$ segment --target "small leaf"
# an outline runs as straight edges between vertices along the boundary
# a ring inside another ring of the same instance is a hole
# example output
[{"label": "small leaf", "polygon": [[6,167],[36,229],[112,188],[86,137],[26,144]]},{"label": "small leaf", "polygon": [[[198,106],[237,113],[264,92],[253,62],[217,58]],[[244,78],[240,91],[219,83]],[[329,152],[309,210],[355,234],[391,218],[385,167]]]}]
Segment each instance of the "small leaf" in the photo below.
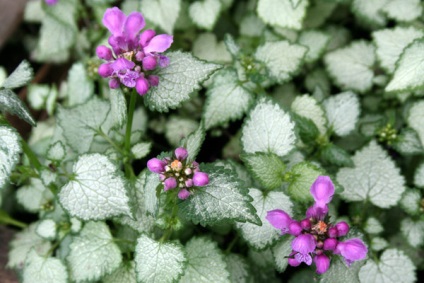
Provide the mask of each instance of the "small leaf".
[{"label": "small leaf", "polygon": [[21,152],[20,138],[17,132],[13,129],[9,127],[4,126],[0,126],[0,189],[2,189],[9,181],[10,176],[12,172],[19,160],[19,156]]},{"label": "small leaf", "polygon": [[364,41],[355,41],[346,47],[338,49],[327,54],[324,59],[329,74],[334,78],[337,85],[343,89],[348,89],[362,93],[366,92],[372,87],[374,75],[373,68],[375,61],[374,49],[373,45]]},{"label": "small leaf", "polygon": [[137,245],[135,249],[135,264],[138,282],[174,282],[180,278],[184,271],[187,260],[185,254],[181,245],[173,243],[164,243],[153,240],[145,235],[141,235],[137,242]]},{"label": "small leaf", "polygon": [[331,262],[330,267],[327,272],[323,274],[321,278],[320,283],[337,283],[344,282],[355,283],[364,282],[362,283],[369,282],[377,282],[375,281],[360,281],[358,276],[358,272],[361,267],[364,263],[361,261],[354,262],[351,266],[347,266],[341,257],[342,256],[335,256]]},{"label": "small leaf", "polygon": [[188,153],[187,162],[191,162],[194,161],[201,148],[201,144],[202,145],[205,138],[205,130],[203,124],[201,124],[196,131],[195,131],[186,138],[185,139],[181,141],[181,145],[186,148]]},{"label": "small leaf", "polygon": [[411,283],[416,281],[415,269],[416,269],[413,263],[403,252],[396,249],[388,249],[383,252],[378,263],[372,260],[368,260],[366,264],[360,269],[359,274],[359,278],[361,282],[380,282],[387,283],[394,282]]},{"label": "small leaf", "polygon": [[224,38],[224,42],[228,51],[233,57],[237,57],[239,54],[240,50],[240,46],[236,43],[234,39],[231,35],[227,33]]},{"label": "small leaf", "polygon": [[122,214],[129,214],[128,197],[126,192],[124,179],[118,174],[118,170],[116,166],[108,160],[106,156],[99,154],[81,155],[73,167],[73,172],[76,176],[62,188],[59,194],[60,201],[64,208],[73,216],[79,217],[84,220],[99,220]]},{"label": "small leaf", "polygon": [[57,227],[55,221],[54,221],[51,219],[44,219],[39,222],[37,227],[36,229],[36,233],[41,237],[45,239],[52,240],[56,237],[56,231]]},{"label": "small leaf", "polygon": [[306,95],[301,96],[297,96],[293,102],[292,101],[291,107],[292,111],[301,116],[312,120],[319,130],[319,134],[323,135],[327,132],[327,120],[323,108],[317,103],[316,99],[310,96]]},{"label": "small leaf", "polygon": [[245,154],[240,156],[246,166],[255,178],[267,189],[271,190],[279,187],[282,185],[284,172],[286,166],[280,158],[274,154],[270,153],[270,154],[257,153],[255,154]]},{"label": "small leaf", "polygon": [[294,131],[294,124],[291,120],[289,115],[282,110],[279,106],[272,102],[263,98],[261,98],[255,108],[250,111],[249,117],[243,126],[241,139],[244,151],[248,153],[262,152],[267,153],[273,153],[279,156],[283,156],[289,153],[294,147],[295,138]]},{"label": "small leaf", "polygon": [[237,223],[236,225],[238,229],[240,229],[242,237],[255,249],[261,250],[273,244],[281,235],[281,231],[273,227],[265,218],[268,211],[276,209],[281,209],[290,215],[292,215],[292,204],[288,196],[281,192],[276,192],[272,191],[266,194],[260,190],[251,188],[248,193],[254,198],[252,203],[256,210],[260,219],[263,220],[261,226],[250,223]]},{"label": "small leaf", "polygon": [[[124,94],[120,88],[117,89],[112,89],[111,88],[109,97],[110,101],[111,109],[111,114],[113,117],[118,127],[121,128],[126,124],[127,116],[127,109],[126,100]],[[132,94],[130,95],[134,95],[136,94]]]},{"label": "small leaf", "polygon": [[291,44],[287,41],[277,41],[275,42],[268,42],[260,46],[256,51],[254,57],[259,61],[265,64],[268,70],[271,77],[281,83],[288,81],[299,69],[301,65],[302,61],[304,57],[307,52],[307,48],[303,46],[295,44]]},{"label": "small leaf", "polygon": [[[78,236],[75,237],[69,247],[70,251],[67,259],[70,273],[72,278],[77,282],[82,282],[92,280],[98,280],[103,276],[110,273],[120,266],[122,259],[121,251],[115,243],[107,225],[102,222],[87,222]],[[97,268],[92,268],[94,264]]]},{"label": "small leaf", "polygon": [[[69,71],[68,78],[67,98],[68,96],[68,106],[73,106],[87,102],[94,94],[94,84],[88,77],[87,72],[85,66],[81,63],[74,63]],[[110,95],[112,96],[114,92],[112,91]]]},{"label": "small leaf", "polygon": [[421,142],[422,147],[424,147],[424,102],[422,99],[421,101],[415,102],[410,109],[407,121],[410,127],[414,130],[415,130],[418,135]]},{"label": "small leaf", "polygon": [[208,96],[203,114],[203,118],[205,122],[205,127],[207,130],[215,126],[221,125],[240,118],[244,115],[253,102],[253,97],[252,93],[242,86],[238,79],[236,72],[230,69],[224,69],[219,71],[214,75],[212,85],[208,88],[207,95]]},{"label": "small leaf", "polygon": [[66,268],[62,262],[58,259],[51,257],[39,256],[35,250],[31,250],[27,256],[23,273],[23,283],[43,282],[47,282],[64,283],[68,282],[68,274]]},{"label": "small leaf", "polygon": [[33,76],[33,70],[30,64],[25,60],[18,65],[18,66],[9,76],[3,83],[2,87],[4,88],[11,89],[17,88],[23,86],[27,84],[32,80]]},{"label": "small leaf", "polygon": [[327,98],[324,103],[324,108],[328,119],[329,127],[333,129],[336,134],[340,136],[345,136],[349,134],[354,129],[359,117],[360,111],[359,99],[355,93],[348,91],[349,92],[344,92],[334,96]]},{"label": "small leaf", "polygon": [[320,133],[317,126],[316,125],[311,119],[292,113],[292,115],[291,116],[296,125],[296,129],[297,133],[303,142],[308,144],[312,144],[316,142],[318,137],[319,137]]},{"label": "small leaf", "polygon": [[417,187],[422,188],[424,188],[424,163],[421,163],[416,170],[414,176],[414,183]]},{"label": "small leaf", "polygon": [[421,213],[420,209],[421,195],[419,191],[418,190],[408,189],[403,195],[401,200],[400,203],[400,207],[409,214],[412,215],[417,215]]},{"label": "small leaf", "polygon": [[31,249],[35,249],[37,253],[45,255],[51,247],[51,243],[37,235],[35,231],[37,226],[37,222],[31,224],[26,228],[16,234],[14,238],[10,243],[10,248],[9,250],[7,267],[12,268],[17,268],[22,267],[24,263],[28,253]]},{"label": "small leaf", "polygon": [[415,221],[409,218],[406,218],[401,221],[400,229],[403,235],[407,240],[410,245],[415,248],[417,248],[424,243],[424,221],[421,220]]},{"label": "small leaf", "polygon": [[207,32],[209,33],[203,33],[198,35],[193,43],[192,51],[195,56],[202,60],[214,62],[218,63],[222,63],[231,62],[231,54],[227,50],[225,45],[222,41],[218,43],[216,34]]},{"label": "small leaf", "polygon": [[416,131],[410,128],[403,128],[400,134],[393,144],[393,147],[402,154],[405,155],[414,155],[422,153],[424,149],[420,139]]},{"label": "small leaf", "polygon": [[383,8],[389,0],[375,0],[371,1],[367,0],[353,0],[352,7],[353,12],[363,21],[370,24],[374,26],[385,26],[387,21],[385,12],[383,14]]},{"label": "small leaf", "polygon": [[131,153],[133,154],[135,159],[141,159],[146,156],[150,152],[152,144],[149,142],[142,142],[135,144],[131,149]]},{"label": "small leaf", "polygon": [[405,48],[416,39],[422,37],[424,34],[422,31],[417,29],[413,27],[402,27],[398,26],[393,29],[385,29],[376,31],[372,33],[372,36],[376,45],[376,54],[380,62],[380,65],[384,68],[391,74],[395,71],[396,63]]},{"label": "small leaf", "polygon": [[195,132],[199,127],[199,123],[192,119],[188,118],[184,118],[177,116],[172,115],[166,123],[165,128],[165,136],[170,144],[175,147],[180,146],[183,141],[191,134]]},{"label": "small leaf", "polygon": [[404,49],[402,54],[400,58],[396,63],[396,68],[393,77],[387,86],[386,85],[385,91],[389,92],[396,91],[403,91],[408,90],[408,91],[420,89],[424,86],[424,81],[421,79],[424,75],[424,39],[417,39],[407,47]]},{"label": "small leaf", "polygon": [[221,4],[220,0],[203,0],[201,1],[197,1],[190,4],[188,12],[190,16],[193,21],[198,27],[206,29],[211,30],[215,24],[218,18],[219,14],[221,10]]},{"label": "small leaf", "polygon": [[47,159],[54,161],[62,161],[66,156],[66,149],[62,142],[61,141],[57,141],[50,146],[47,152]]},{"label": "small leaf", "polygon": [[378,234],[384,231],[384,229],[382,225],[379,220],[373,217],[369,217],[371,218],[368,218],[365,224],[364,230],[368,233],[371,234]]},{"label": "small leaf", "polygon": [[302,32],[299,37],[298,42],[299,44],[304,46],[308,48],[305,58],[305,62],[313,62],[320,58],[322,54],[325,50],[328,43],[330,39],[329,35],[326,34],[320,31],[312,30],[308,30]]},{"label": "small leaf", "polygon": [[149,1],[141,1],[141,11],[144,16],[149,20],[163,29],[166,33],[171,34],[173,33],[174,26],[177,20],[181,7],[181,0],[151,0]]},{"label": "small leaf", "polygon": [[234,254],[228,254],[225,258],[226,266],[227,264],[227,269],[230,274],[229,278],[230,282],[239,283],[247,283],[250,277],[251,277],[249,268],[248,264],[244,258],[242,256]]},{"label": "small leaf", "polygon": [[318,176],[323,175],[324,171],[316,166],[310,163],[306,162],[301,162],[292,167],[289,173],[290,177],[290,182],[287,193],[288,193],[290,197],[298,201],[303,202],[308,202],[313,200],[310,192],[310,188]]},{"label": "small leaf", "polygon": [[382,11],[386,13],[388,17],[397,20],[395,21],[406,22],[412,21],[420,17],[423,10],[421,0],[392,0],[387,2],[387,4],[383,7]]},{"label": "small leaf", "polygon": [[364,201],[368,199],[375,205],[382,208],[388,208],[397,204],[400,199],[402,194],[405,190],[405,181],[395,164],[386,153],[375,141],[371,141],[371,143],[358,152],[353,156],[354,168],[341,168],[337,174],[337,180],[345,189],[341,196],[345,199],[352,201]]},{"label": "small leaf", "polygon": [[0,111],[5,112],[7,112],[11,114],[16,115],[31,125],[34,126],[37,124],[31,115],[30,112],[26,106],[19,98],[14,92],[8,89],[1,89],[0,92]]},{"label": "small leaf", "polygon": [[112,273],[105,276],[102,281],[104,283],[136,283],[136,278],[135,265],[133,261],[127,263],[123,263],[116,269]]},{"label": "small leaf", "polygon": [[177,51],[168,53],[167,56],[170,60],[170,64],[165,68],[160,69],[157,74],[160,79],[159,86],[151,88],[145,97],[145,101],[151,110],[155,110],[161,112],[166,112],[170,109],[174,109],[180,105],[183,102],[189,99],[192,92],[201,88],[200,84],[205,80],[216,70],[220,68],[218,64],[206,63],[195,58],[190,54]]},{"label": "small leaf", "polygon": [[240,35],[252,37],[259,37],[263,34],[265,27],[265,23],[258,17],[254,14],[248,14],[243,17],[243,18],[240,23],[240,27],[239,29]]},{"label": "small leaf", "polygon": [[186,245],[188,263],[184,275],[179,282],[184,283],[200,282],[205,283],[211,282],[218,283],[229,283],[229,276],[223,256],[215,243],[205,238],[192,238]]},{"label": "small leaf", "polygon": [[321,158],[327,163],[329,163],[338,166],[353,167],[353,162],[350,155],[347,151],[340,147],[333,144],[328,144],[328,145],[324,147],[321,151]]},{"label": "small leaf", "polygon": [[50,190],[44,185],[40,179],[31,178],[29,184],[21,187],[17,190],[16,197],[18,201],[27,211],[32,212],[37,212],[41,210],[43,205],[47,204],[52,201],[54,197]]},{"label": "small leaf", "polygon": [[27,98],[30,105],[32,109],[39,110],[43,109],[45,107],[46,101],[50,93],[50,88],[48,85],[40,84],[32,84],[28,86],[28,91]]},{"label": "small leaf", "polygon": [[222,169],[222,167],[215,165],[203,165],[201,170],[209,174],[209,184],[203,187],[198,187],[193,195],[188,199],[179,203],[180,211],[186,218],[192,220],[195,224],[199,223],[204,226],[208,224],[212,225],[218,223],[225,221],[230,221],[249,222],[257,224],[261,222],[258,217],[254,208],[251,203],[252,199],[248,194],[246,188],[241,187],[233,173],[227,170]]},{"label": "small leaf", "polygon": [[276,245],[272,247],[272,252],[274,256],[276,266],[278,271],[283,273],[286,269],[288,265],[288,261],[287,257],[289,256],[292,251],[292,249],[291,244],[293,239],[294,238],[289,235],[285,235],[287,236],[283,236],[282,240],[279,241]]},{"label": "small leaf", "polygon": [[308,3],[308,1],[304,0],[295,0],[298,2],[297,5],[293,5],[292,1],[266,0],[258,0],[257,12],[260,18],[266,23],[280,27],[294,29],[299,30],[302,26],[302,21],[305,16]]}]

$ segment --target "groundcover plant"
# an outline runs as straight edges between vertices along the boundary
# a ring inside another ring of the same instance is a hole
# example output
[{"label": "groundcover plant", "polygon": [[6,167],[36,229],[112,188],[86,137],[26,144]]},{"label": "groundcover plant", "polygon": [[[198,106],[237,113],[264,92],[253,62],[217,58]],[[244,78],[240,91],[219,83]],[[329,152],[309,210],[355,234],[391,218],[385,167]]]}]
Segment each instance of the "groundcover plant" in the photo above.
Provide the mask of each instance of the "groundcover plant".
[{"label": "groundcover plant", "polygon": [[[36,0],[27,2],[23,24],[16,33],[24,61],[12,67],[0,67],[0,223],[19,229],[9,244],[8,267],[15,270],[22,283],[103,282],[109,283],[156,282],[384,282],[417,282],[424,266],[424,154],[424,24],[423,3],[418,0],[104,0]],[[48,64],[62,70],[62,74],[40,83],[33,75]],[[9,121],[15,115],[31,127],[29,139],[20,135]],[[16,94],[23,91],[27,93],[25,101]]]}]

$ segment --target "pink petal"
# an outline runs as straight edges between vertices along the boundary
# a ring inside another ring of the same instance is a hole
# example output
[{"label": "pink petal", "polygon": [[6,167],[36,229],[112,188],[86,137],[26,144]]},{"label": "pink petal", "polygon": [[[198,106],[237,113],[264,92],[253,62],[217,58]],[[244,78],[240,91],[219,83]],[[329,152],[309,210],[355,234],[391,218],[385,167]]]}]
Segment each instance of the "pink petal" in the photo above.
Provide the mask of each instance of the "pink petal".
[{"label": "pink petal", "polygon": [[331,201],[335,191],[334,186],[331,180],[328,176],[319,176],[312,185],[310,190],[312,195],[313,196],[317,206],[319,207],[323,207]]},{"label": "pink petal", "polygon": [[298,236],[293,240],[291,245],[293,250],[298,252],[302,254],[306,254],[310,253],[314,251],[316,247],[316,241],[314,237],[310,234],[302,234]]},{"label": "pink petal", "polygon": [[285,234],[289,232],[289,226],[292,221],[293,221],[289,215],[285,212],[283,210],[277,209],[276,210],[272,210],[267,212],[267,216],[265,217],[273,227],[274,227],[281,230],[282,234]]},{"label": "pink petal", "polygon": [[339,242],[336,248],[336,253],[339,253],[349,262],[365,259],[368,250],[364,243],[360,239],[356,238],[354,238],[343,242]]},{"label": "pink petal", "polygon": [[295,258],[298,262],[302,263],[300,262],[304,262],[308,265],[311,265],[312,263],[312,257],[308,254],[297,253],[295,256]]},{"label": "pink petal", "polygon": [[154,52],[163,52],[167,50],[171,45],[173,41],[173,36],[165,34],[161,34],[152,38],[148,44],[144,48],[144,52],[147,54]]},{"label": "pink petal", "polygon": [[318,274],[322,274],[326,272],[330,266],[330,259],[324,254],[320,254],[322,255],[316,255],[314,259],[315,264],[317,268],[316,271]]},{"label": "pink petal", "polygon": [[127,18],[124,24],[124,29],[125,33],[129,38],[134,39],[139,32],[143,29],[145,25],[145,21],[141,13],[137,12],[132,12]]},{"label": "pink petal", "polygon": [[103,25],[114,35],[117,36],[122,35],[122,32],[126,17],[124,13],[118,8],[116,7],[112,7],[114,8],[108,8],[105,13],[102,20]]}]

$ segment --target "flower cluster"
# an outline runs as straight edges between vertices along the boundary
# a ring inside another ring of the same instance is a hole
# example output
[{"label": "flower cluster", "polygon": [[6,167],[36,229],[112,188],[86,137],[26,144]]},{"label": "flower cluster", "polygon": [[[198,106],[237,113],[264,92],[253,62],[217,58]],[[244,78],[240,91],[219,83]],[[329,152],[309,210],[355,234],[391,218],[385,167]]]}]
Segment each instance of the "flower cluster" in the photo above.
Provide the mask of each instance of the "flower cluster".
[{"label": "flower cluster", "polygon": [[319,176],[313,184],[310,190],[315,202],[306,212],[306,218],[300,221],[293,220],[285,211],[277,209],[267,212],[266,219],[276,228],[281,230],[282,234],[290,234],[295,236],[291,244],[292,251],[288,257],[288,263],[292,266],[297,266],[304,262],[309,266],[314,262],[316,266],[316,272],[319,274],[325,273],[329,268],[332,255],[342,255],[348,265],[355,261],[365,259],[367,252],[367,248],[363,242],[357,238],[342,241],[338,238],[345,236],[349,231],[350,227],[346,222],[342,221],[335,224],[330,223],[327,215],[328,211],[328,204],[331,200],[335,190],[332,182],[330,178],[326,176]]},{"label": "flower cluster", "polygon": [[140,34],[145,25],[145,21],[141,13],[137,12],[133,12],[126,16],[119,8],[115,7],[106,10],[102,21],[104,25],[112,34],[109,38],[108,41],[113,50],[103,45],[97,46],[96,53],[99,58],[108,62],[100,65],[98,71],[99,75],[109,79],[109,84],[110,88],[117,88],[122,84],[130,88],[135,88],[140,95],[146,94],[150,87],[159,85],[159,77],[150,73],[158,67],[162,68],[169,65],[169,58],[161,54],[169,48],[173,41],[173,36],[165,34],[156,35],[155,31],[149,29],[144,31]]},{"label": "flower cluster", "polygon": [[188,153],[186,149],[182,147],[180,147],[175,150],[173,158],[167,157],[163,159],[153,158],[148,161],[147,166],[151,172],[158,173],[161,181],[164,186],[164,190],[167,191],[178,187],[179,191],[178,194],[178,198],[183,199],[187,199],[193,192],[193,187],[196,186],[198,187],[207,185],[209,182],[209,177],[207,173],[201,172],[199,170],[199,165],[196,161],[191,162],[187,162]]}]

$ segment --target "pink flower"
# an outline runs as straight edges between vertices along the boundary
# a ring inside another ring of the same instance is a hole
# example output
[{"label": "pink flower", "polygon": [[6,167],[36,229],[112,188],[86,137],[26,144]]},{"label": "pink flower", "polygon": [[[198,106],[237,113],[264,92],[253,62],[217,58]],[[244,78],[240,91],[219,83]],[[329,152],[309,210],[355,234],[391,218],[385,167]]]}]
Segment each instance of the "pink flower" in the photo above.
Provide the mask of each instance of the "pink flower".
[{"label": "pink flower", "polygon": [[350,239],[343,242],[339,242],[336,248],[335,253],[340,254],[345,258],[347,264],[350,266],[352,262],[365,259],[368,250],[364,243],[360,239],[356,238],[352,238],[354,239]]},{"label": "pink flower", "polygon": [[319,208],[324,208],[331,201],[335,191],[334,186],[331,180],[328,176],[319,176],[312,185],[310,189],[310,191],[315,201],[315,206]]},{"label": "pink flower", "polygon": [[270,211],[267,212],[267,216],[265,217],[271,225],[280,230],[282,234],[286,234],[289,233],[289,226],[290,224],[293,220],[291,218],[287,213],[282,210],[278,209]]},{"label": "pink flower", "polygon": [[330,265],[330,258],[325,255],[326,254],[322,254],[320,255],[316,255],[314,258],[314,262],[316,266],[316,271],[318,274],[322,274],[326,272],[328,269]]}]

